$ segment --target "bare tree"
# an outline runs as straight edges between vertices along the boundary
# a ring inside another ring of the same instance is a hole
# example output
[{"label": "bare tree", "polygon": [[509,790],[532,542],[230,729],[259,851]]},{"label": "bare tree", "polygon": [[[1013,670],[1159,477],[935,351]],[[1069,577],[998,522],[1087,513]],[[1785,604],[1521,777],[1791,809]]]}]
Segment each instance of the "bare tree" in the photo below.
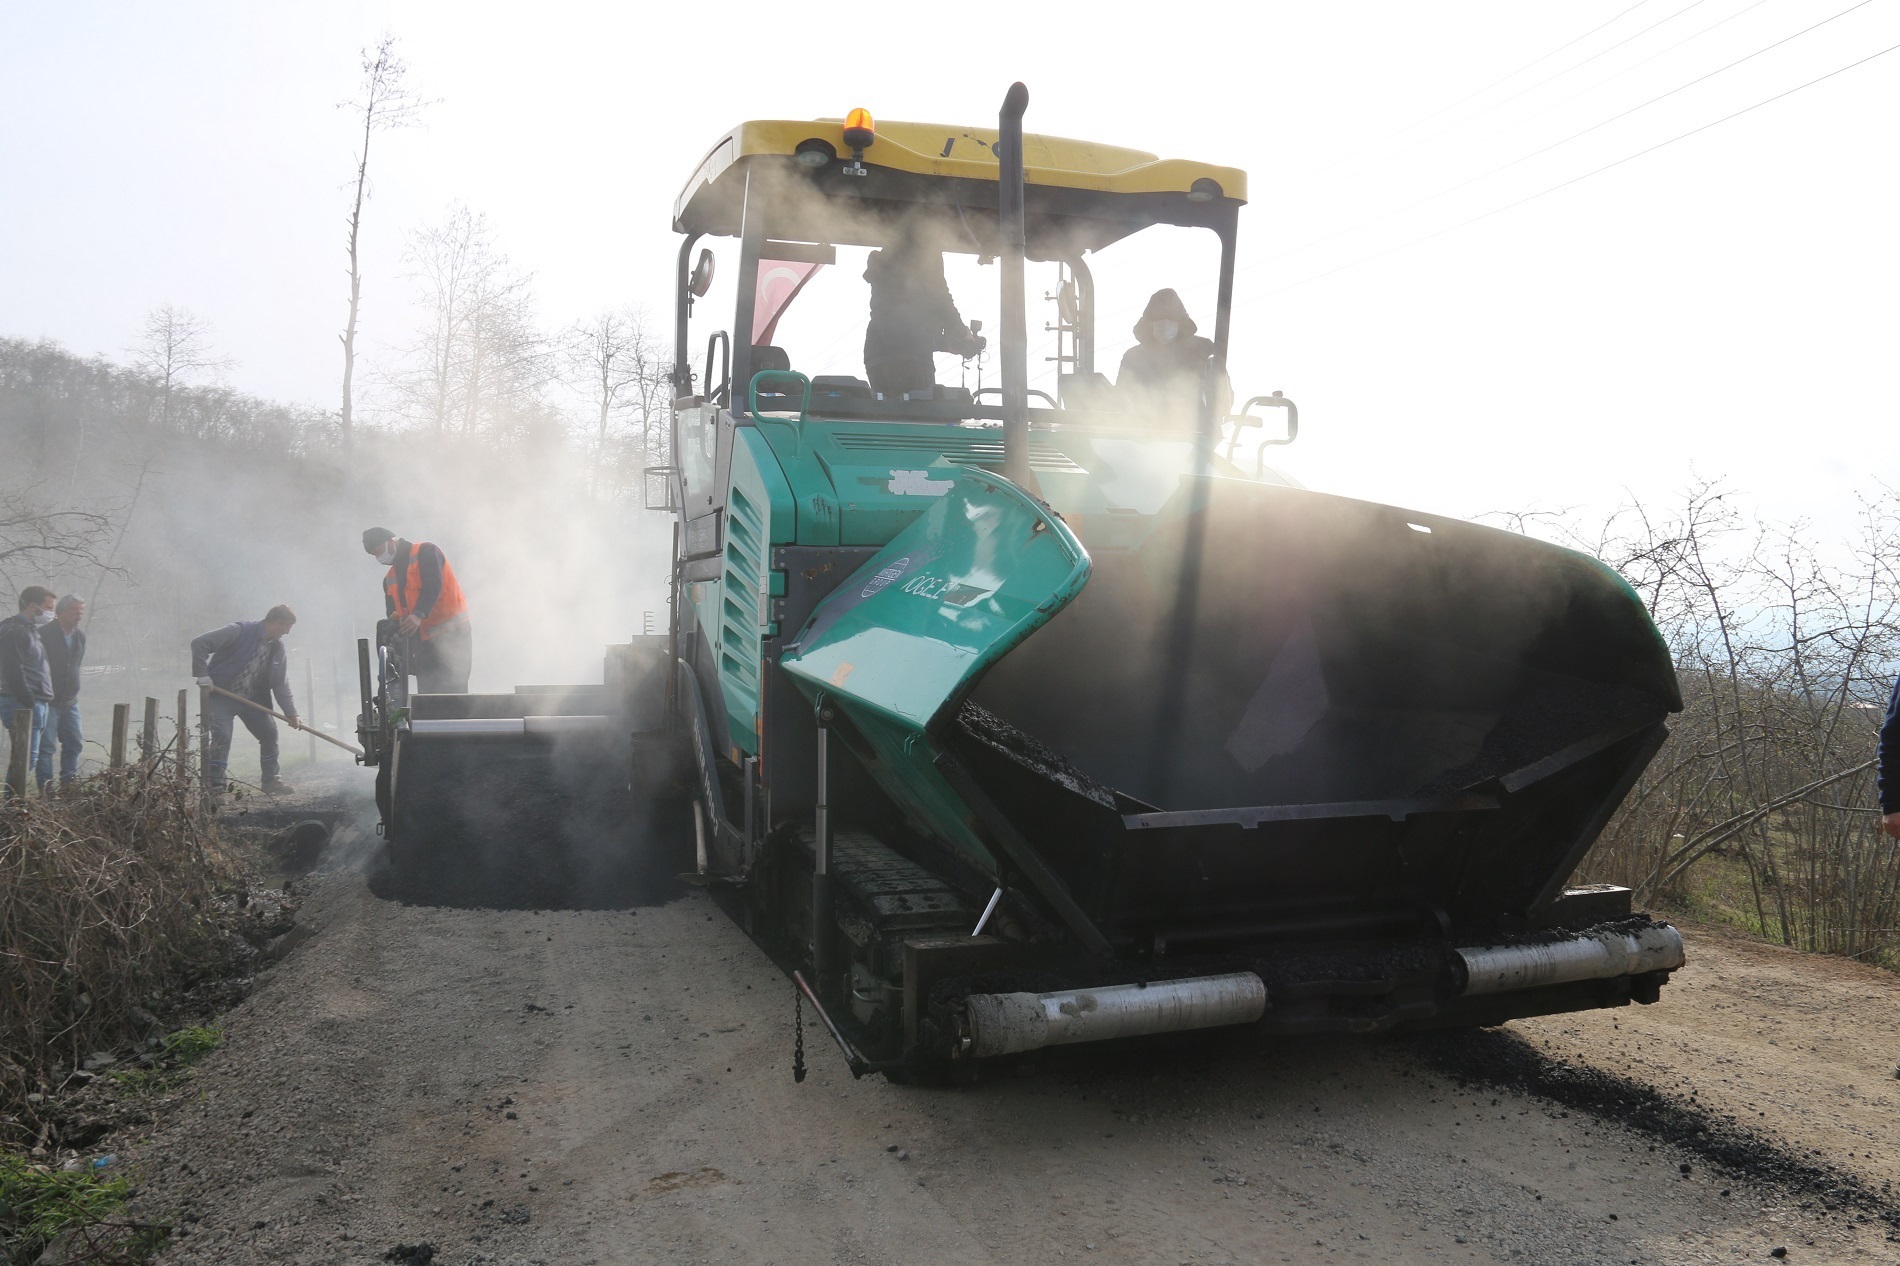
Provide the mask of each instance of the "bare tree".
[{"label": "bare tree", "polygon": [[412,232],[406,259],[412,267],[408,277],[418,285],[418,298],[426,313],[426,322],[410,349],[407,366],[393,380],[402,414],[429,427],[438,437],[447,432],[451,419],[458,415],[457,392],[475,273],[488,250],[484,222],[465,208],[457,205],[443,223]]},{"label": "bare tree", "polygon": [[74,566],[104,566],[97,549],[111,524],[107,515],[91,511],[50,509],[33,501],[26,493],[16,490],[0,490],[0,580],[9,594],[17,589],[26,573],[40,580],[51,570]]},{"label": "bare tree", "polygon": [[550,343],[537,324],[530,276],[510,270],[506,258],[495,253],[473,278],[468,313],[461,384],[462,434],[512,440],[543,424],[543,394],[557,373]]},{"label": "bare tree", "polygon": [[161,425],[169,431],[173,421],[173,397],[175,389],[195,379],[216,379],[235,365],[232,360],[215,356],[210,349],[211,324],[187,310],[166,304],[149,312],[138,342],[128,349],[133,366],[156,381],[160,391]]},{"label": "bare tree", "polygon": [[340,337],[344,355],[340,423],[341,441],[347,458],[353,435],[353,393],[355,346],[361,295],[359,246],[363,209],[369,191],[367,177],[371,140],[375,132],[416,124],[423,108],[430,103],[419,99],[403,85],[408,66],[396,55],[394,36],[385,34],[373,51],[365,49],[362,54],[363,78],[358,96],[338,106],[361,114],[363,126],[352,209],[348,220],[347,251],[349,263],[350,292],[346,328]]},{"label": "bare tree", "polygon": [[631,423],[634,466],[643,465],[651,455],[652,430],[670,386],[670,351],[653,336],[648,315],[636,306],[602,312],[568,329],[563,348],[570,382],[586,396],[595,421],[590,479],[592,491],[599,492],[603,474],[624,484],[623,463],[615,460],[627,445],[614,443],[619,423]]},{"label": "bare tree", "polygon": [[1630,884],[1640,900],[1699,911],[1705,903],[1788,945],[1900,963],[1900,848],[1881,834],[1872,788],[1874,740],[1900,648],[1900,498],[1889,492],[1865,506],[1858,540],[1843,550],[1817,550],[1808,525],[1764,526],[1741,514],[1727,490],[1703,482],[1664,512],[1629,505],[1593,531],[1567,531],[1568,541],[1599,556],[1626,576],[1670,645],[1685,703],[1668,742],[1639,780],[1583,866],[1585,876]]},{"label": "bare tree", "polygon": [[[211,323],[182,308],[167,304],[150,311],[138,342],[129,351],[134,368],[154,381],[159,388],[161,430],[169,434],[174,428],[173,404],[175,393],[195,379],[216,379],[235,365],[233,360],[214,355],[210,346]],[[152,443],[141,444],[139,462],[119,528],[103,560],[88,606],[89,625],[105,578],[116,571],[115,563],[136,510],[156,453]]]},{"label": "bare tree", "polygon": [[390,379],[400,413],[439,437],[453,434],[495,440],[513,439],[546,426],[545,390],[556,374],[549,344],[536,323],[531,278],[514,270],[495,244],[484,216],[457,205],[443,223],[415,232],[407,256],[426,316],[403,369]]}]

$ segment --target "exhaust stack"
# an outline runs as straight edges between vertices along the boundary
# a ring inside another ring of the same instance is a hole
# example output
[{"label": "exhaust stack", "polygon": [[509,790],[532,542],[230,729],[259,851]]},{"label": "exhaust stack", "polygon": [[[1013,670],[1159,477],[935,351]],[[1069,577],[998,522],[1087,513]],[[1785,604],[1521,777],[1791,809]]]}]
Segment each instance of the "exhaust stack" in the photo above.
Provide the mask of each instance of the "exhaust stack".
[{"label": "exhaust stack", "polygon": [[999,114],[999,175],[998,216],[1004,251],[1001,262],[1001,383],[1004,420],[1004,475],[1013,482],[1031,492],[1038,491],[1028,464],[1027,405],[1027,327],[1025,307],[1025,257],[1026,253],[1025,190],[1022,123],[1028,102],[1028,90],[1018,81],[1009,88]]}]

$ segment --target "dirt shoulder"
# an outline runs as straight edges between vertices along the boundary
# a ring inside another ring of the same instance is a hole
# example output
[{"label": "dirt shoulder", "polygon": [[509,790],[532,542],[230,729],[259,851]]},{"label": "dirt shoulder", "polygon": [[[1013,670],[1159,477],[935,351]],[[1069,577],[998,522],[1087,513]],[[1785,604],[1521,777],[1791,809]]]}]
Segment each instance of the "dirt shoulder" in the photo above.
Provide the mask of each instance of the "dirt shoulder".
[{"label": "dirt shoulder", "polygon": [[[1442,1040],[1266,1042],[1245,1034],[1184,1046],[1073,1054],[1029,1078],[948,1091],[852,1081],[817,1031],[805,1030],[812,1077],[793,1084],[791,987],[750,941],[697,890],[624,910],[540,912],[410,906],[375,896],[376,837],[360,828],[341,831],[305,888],[304,940],[225,1021],[226,1044],[199,1068],[194,1099],[127,1155],[143,1178],[142,1211],[185,1219],[163,1261],[224,1264],[416,1262],[425,1243],[438,1263],[1184,1262],[1724,1262],[1740,1260],[1891,1262],[1897,1248],[1880,1216],[1759,1175],[1718,1172],[1692,1147],[1486,1079],[1482,1066],[1447,1074]],[[1900,1161],[1895,1127],[1896,985],[1878,972],[1753,945],[1715,930],[1690,927],[1691,961],[1658,1005],[1512,1025],[1503,1039],[1531,1059],[1599,1070],[1718,1117],[1749,1115],[1770,1158],[1815,1148],[1819,1165],[1876,1193]]]},{"label": "dirt shoulder", "polygon": [[[1878,968],[1767,944],[1726,928],[1683,922],[1690,963],[1674,977],[1660,1005],[1575,1016],[1548,1017],[1511,1026],[1552,1058],[1600,1065],[1770,1132],[1795,1149],[1838,1165],[1877,1190],[1900,1183],[1900,976]],[[1610,1051],[1603,1046],[1605,1025],[1618,1040]]]}]

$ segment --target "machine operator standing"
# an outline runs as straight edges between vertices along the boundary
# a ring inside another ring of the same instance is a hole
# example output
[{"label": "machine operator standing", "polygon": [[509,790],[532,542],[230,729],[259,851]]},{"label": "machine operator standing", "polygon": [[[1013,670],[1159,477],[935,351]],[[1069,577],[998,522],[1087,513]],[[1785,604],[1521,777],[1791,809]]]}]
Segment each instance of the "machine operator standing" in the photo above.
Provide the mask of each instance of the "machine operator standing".
[{"label": "machine operator standing", "polygon": [[455,574],[442,550],[433,543],[407,541],[386,528],[374,527],[363,532],[363,549],[389,568],[383,582],[387,617],[398,622],[398,632],[406,639],[408,671],[416,677],[419,693],[467,693],[472,661],[472,631],[467,605]]},{"label": "machine operator standing", "polygon": [[864,355],[869,385],[880,398],[895,398],[906,393],[931,390],[935,384],[934,353],[942,351],[969,357],[979,354],[986,344],[960,316],[947,284],[942,253],[921,242],[914,232],[906,232],[896,243],[871,253],[864,276],[871,289]]}]

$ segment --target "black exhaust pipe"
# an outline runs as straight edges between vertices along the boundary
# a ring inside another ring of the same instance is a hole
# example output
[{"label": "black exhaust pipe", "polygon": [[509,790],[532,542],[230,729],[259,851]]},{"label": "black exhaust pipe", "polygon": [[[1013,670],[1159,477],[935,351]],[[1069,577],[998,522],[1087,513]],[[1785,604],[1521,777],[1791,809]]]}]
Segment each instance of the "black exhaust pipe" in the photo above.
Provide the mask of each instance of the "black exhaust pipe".
[{"label": "black exhaust pipe", "polygon": [[1032,492],[1039,492],[1029,467],[1027,418],[1027,327],[1025,305],[1026,225],[1022,122],[1029,98],[1025,84],[1016,81],[1008,91],[999,114],[999,228],[1004,244],[1001,277],[1001,382],[1004,423],[1004,477]]},{"label": "black exhaust pipe", "polygon": [[369,644],[368,639],[358,639],[357,644],[361,708],[357,728],[359,746],[363,748],[366,756],[362,763],[372,765],[379,763],[382,757],[374,710],[374,701]]}]

